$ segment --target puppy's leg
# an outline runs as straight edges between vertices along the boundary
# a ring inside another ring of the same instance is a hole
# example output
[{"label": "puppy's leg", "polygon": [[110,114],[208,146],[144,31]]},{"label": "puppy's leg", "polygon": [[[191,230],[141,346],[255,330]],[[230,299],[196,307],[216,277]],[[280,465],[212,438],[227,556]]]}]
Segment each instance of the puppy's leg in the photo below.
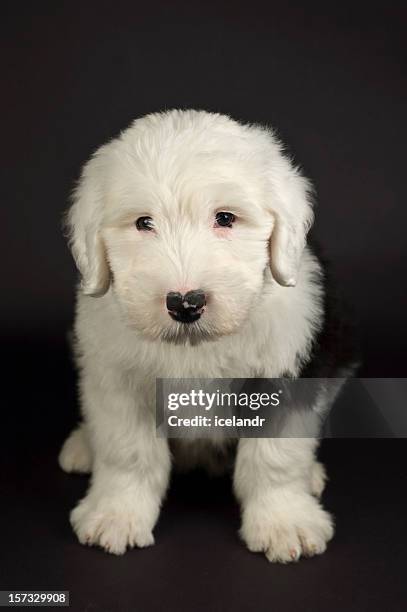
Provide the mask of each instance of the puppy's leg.
[{"label": "puppy's leg", "polygon": [[160,507],[168,482],[170,466],[170,458],[167,441],[156,437],[153,413],[141,400],[134,397],[135,393],[128,388],[123,380],[116,379],[114,374],[104,372],[102,377],[88,371],[83,374],[82,387],[83,407],[86,419],[94,458],[92,480],[88,493],[71,513],[71,523],[81,543],[100,546],[110,553],[123,554],[127,547],[145,547],[154,543],[152,531],[158,517]]},{"label": "puppy's leg", "polygon": [[308,438],[274,438],[272,439],[240,439],[239,444],[234,479],[235,492],[242,505],[242,520],[241,535],[250,550],[256,552],[263,551],[270,561],[288,562],[298,560],[301,555],[310,556],[324,552],[327,542],[333,537],[333,522],[331,517],[321,506],[311,491],[311,478],[314,461],[315,441]]},{"label": "puppy's leg", "polygon": [[62,446],[58,459],[59,465],[64,471],[69,473],[73,472],[78,473],[90,473],[92,469],[92,453],[88,438],[85,424],[81,423],[75,430],[73,430]]}]

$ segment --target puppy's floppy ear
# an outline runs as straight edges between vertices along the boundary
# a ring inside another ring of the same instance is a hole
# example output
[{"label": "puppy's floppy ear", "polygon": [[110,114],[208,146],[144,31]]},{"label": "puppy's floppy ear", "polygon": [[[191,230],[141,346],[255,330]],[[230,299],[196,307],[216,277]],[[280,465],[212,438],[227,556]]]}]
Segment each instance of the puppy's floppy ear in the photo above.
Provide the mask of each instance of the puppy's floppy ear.
[{"label": "puppy's floppy ear", "polygon": [[66,222],[70,247],[78,269],[82,277],[82,290],[85,295],[97,297],[106,293],[110,284],[110,272],[106,256],[105,248],[101,234],[101,224],[104,204],[103,199],[103,174],[100,162],[102,147],[84,167],[78,184],[73,195],[73,203],[66,216]]},{"label": "puppy's floppy ear", "polygon": [[270,265],[273,276],[280,285],[287,286],[295,286],[302,253],[305,246],[307,233],[313,222],[313,217],[311,197],[312,189],[311,185],[290,162],[286,157],[279,160],[278,167],[274,169],[272,180],[272,201],[271,206],[274,219],[274,225],[270,241]]}]

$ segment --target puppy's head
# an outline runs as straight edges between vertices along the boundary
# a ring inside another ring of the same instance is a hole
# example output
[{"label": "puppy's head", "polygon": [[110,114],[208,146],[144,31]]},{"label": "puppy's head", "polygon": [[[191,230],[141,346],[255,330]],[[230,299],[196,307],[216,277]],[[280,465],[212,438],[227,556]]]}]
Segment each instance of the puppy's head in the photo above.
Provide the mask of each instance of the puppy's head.
[{"label": "puppy's head", "polygon": [[307,230],[312,220],[308,183],[284,155],[280,144],[270,131],[254,126],[243,126],[222,115],[191,111],[172,111],[167,113],[150,115],[136,121],[118,138],[99,149],[85,166],[68,215],[68,223],[73,254],[82,276],[82,290],[86,295],[100,296],[111,290],[121,307],[129,325],[151,338],[172,341],[211,339],[236,331],[248,319],[253,308],[260,299],[269,269],[279,285],[291,286],[295,284]]}]

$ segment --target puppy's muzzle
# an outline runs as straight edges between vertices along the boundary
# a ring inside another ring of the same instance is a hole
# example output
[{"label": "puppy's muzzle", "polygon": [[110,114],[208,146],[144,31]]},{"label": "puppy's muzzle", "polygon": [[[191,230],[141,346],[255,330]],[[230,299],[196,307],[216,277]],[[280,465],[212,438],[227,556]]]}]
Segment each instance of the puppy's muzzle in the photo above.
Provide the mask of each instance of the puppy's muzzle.
[{"label": "puppy's muzzle", "polygon": [[204,307],[206,303],[206,297],[204,291],[200,289],[189,291],[184,295],[178,292],[169,292],[166,297],[166,304],[169,315],[176,321],[183,323],[192,323],[198,320],[203,312]]}]

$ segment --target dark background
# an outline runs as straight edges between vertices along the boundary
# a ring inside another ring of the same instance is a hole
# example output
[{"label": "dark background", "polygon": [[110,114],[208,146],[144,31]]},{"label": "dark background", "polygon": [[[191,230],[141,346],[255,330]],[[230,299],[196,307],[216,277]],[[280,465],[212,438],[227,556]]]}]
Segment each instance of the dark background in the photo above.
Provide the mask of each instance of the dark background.
[{"label": "dark background", "polygon": [[70,588],[73,610],[185,609],[228,610],[270,609],[405,610],[406,478],[403,440],[326,440],[321,451],[332,473],[326,503],[337,515],[338,533],[326,555],[291,567],[271,566],[260,556],[249,554],[237,540],[238,512],[227,483],[210,481],[202,476],[176,478],[157,530],[157,546],[147,551],[134,551],[119,560],[78,545],[67,522],[68,512],[86,488],[86,479],[62,474],[56,464],[57,449],[77,417],[74,376],[65,337],[73,317],[75,270],[60,229],[69,194],[82,164],[93,150],[144,113],[175,107],[191,107],[227,113],[238,119],[274,125],[318,190],[315,233],[332,263],[340,288],[358,316],[364,355],[363,376],[405,376],[406,243],[406,38],[407,14],[402,3],[370,3],[178,2],[51,2],[1,4],[3,36],[2,104],[2,267],[1,320],[3,375],[1,514],[0,588]]}]

